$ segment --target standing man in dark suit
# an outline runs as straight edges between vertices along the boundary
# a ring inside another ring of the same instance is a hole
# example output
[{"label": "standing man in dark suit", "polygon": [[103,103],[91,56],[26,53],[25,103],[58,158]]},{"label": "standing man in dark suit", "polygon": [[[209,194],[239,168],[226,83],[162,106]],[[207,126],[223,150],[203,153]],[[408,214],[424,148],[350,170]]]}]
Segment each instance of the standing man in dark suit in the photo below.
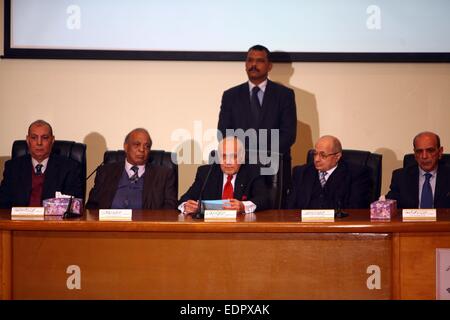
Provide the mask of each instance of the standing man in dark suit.
[{"label": "standing man in dark suit", "polygon": [[10,208],[16,206],[42,206],[42,200],[50,198],[54,198],[56,191],[79,198],[83,199],[83,181],[84,177],[81,176],[81,167],[76,161],[59,156],[51,153],[54,141],[53,131],[51,125],[47,122],[43,120],[38,120],[30,124],[26,138],[29,154],[9,160],[5,164],[3,181],[0,186],[0,207],[5,208]]},{"label": "standing man in dark suit", "polygon": [[442,157],[443,149],[440,142],[440,137],[436,134],[432,132],[424,132],[417,134],[413,141],[414,155],[417,163],[411,166],[395,170],[392,175],[390,190],[386,196],[386,198],[397,200],[397,206],[400,208],[450,208],[450,168],[439,161]]},{"label": "standing man in dark suit", "polygon": [[[296,109],[295,95],[293,90],[268,79],[268,73],[272,70],[271,53],[265,46],[255,45],[248,50],[245,66],[249,81],[229,89],[223,93],[219,117],[218,126],[221,136],[236,135],[235,130],[241,129],[248,132],[249,129],[254,129],[257,144],[259,150],[278,152],[283,153],[283,187],[285,195],[291,184],[291,156],[290,149],[296,139],[297,118]],[[263,132],[262,128],[267,130],[267,139],[259,136]],[[277,134],[272,139],[270,134]],[[246,148],[252,149],[251,143]]]},{"label": "standing man in dark suit", "polygon": [[152,166],[148,161],[152,143],[150,136],[147,130],[142,128],[137,128],[128,133],[124,141],[124,150],[126,154],[125,162],[121,162],[106,164],[99,168],[96,175],[94,186],[90,192],[86,208],[109,209],[175,209],[177,201],[175,184],[176,180],[174,173],[170,169],[160,166]]},{"label": "standing man in dark suit", "polygon": [[227,200],[228,204],[224,205],[224,209],[236,210],[240,213],[251,213],[257,210],[263,210],[269,208],[268,193],[264,179],[260,174],[258,166],[244,164],[245,160],[245,150],[241,141],[235,137],[226,137],[219,143],[218,152],[218,158],[220,165],[215,164],[202,166],[198,169],[194,183],[184,195],[180,198],[179,205],[179,210],[187,214],[196,213],[200,207],[198,201],[200,197],[204,200],[213,200],[222,199]]},{"label": "standing man in dark suit", "polygon": [[327,135],[320,138],[315,145],[314,156],[314,163],[301,166],[294,170],[293,179],[294,188],[290,195],[288,207],[294,209],[331,209],[354,208],[368,208],[369,204],[370,180],[370,173],[367,167],[352,165],[342,160],[342,147],[340,142],[336,137]]}]

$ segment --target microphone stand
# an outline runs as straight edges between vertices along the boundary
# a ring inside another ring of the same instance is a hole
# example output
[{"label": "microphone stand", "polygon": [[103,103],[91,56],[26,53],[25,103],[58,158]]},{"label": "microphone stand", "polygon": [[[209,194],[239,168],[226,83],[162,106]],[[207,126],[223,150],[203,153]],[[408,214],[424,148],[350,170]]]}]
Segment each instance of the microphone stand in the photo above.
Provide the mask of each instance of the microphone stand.
[{"label": "microphone stand", "polygon": [[72,212],[72,207],[71,209],[74,196],[71,196],[69,200],[69,203],[67,207],[66,211],[63,215],[63,219],[72,218],[80,217],[82,215],[74,212]]},{"label": "microphone stand", "polygon": [[337,206],[335,210],[335,218],[344,218],[348,216],[350,215],[348,213],[343,211],[341,207],[342,207],[342,201],[340,200],[337,201]]},{"label": "microphone stand", "polygon": [[203,194],[205,188],[210,175],[214,166],[214,164],[211,164],[204,182],[199,195],[198,200],[198,208],[197,212],[193,216],[194,219],[204,219],[204,206],[202,202],[202,198]]},{"label": "microphone stand", "polygon": [[96,167],[97,168],[93,170],[86,179],[86,181],[95,173],[97,172],[100,167],[104,165],[104,162],[101,163],[101,164]]}]

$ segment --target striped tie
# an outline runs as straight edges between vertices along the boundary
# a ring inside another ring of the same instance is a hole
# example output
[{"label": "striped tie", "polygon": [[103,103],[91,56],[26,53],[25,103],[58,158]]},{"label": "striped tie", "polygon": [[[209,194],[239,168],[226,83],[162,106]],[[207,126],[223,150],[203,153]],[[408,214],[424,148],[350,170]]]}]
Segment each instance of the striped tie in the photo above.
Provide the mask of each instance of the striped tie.
[{"label": "striped tie", "polygon": [[326,176],[328,172],[324,171],[326,172],[320,172],[319,176],[320,180],[320,181],[322,188],[324,187],[327,181],[325,177]]},{"label": "striped tie", "polygon": [[138,167],[136,166],[132,166],[131,169],[134,173],[130,178],[130,180],[133,184],[134,183],[139,179],[138,172]]}]

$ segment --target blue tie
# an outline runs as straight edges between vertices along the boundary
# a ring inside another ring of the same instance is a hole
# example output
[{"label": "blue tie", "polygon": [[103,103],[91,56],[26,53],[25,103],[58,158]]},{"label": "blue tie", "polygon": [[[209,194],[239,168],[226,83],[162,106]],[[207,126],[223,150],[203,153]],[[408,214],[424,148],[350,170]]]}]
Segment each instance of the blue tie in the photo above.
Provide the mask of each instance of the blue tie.
[{"label": "blue tie", "polygon": [[432,190],[430,182],[430,178],[432,177],[432,173],[425,173],[424,175],[425,177],[425,181],[422,188],[421,199],[420,204],[420,208],[432,208],[433,206],[433,197]]},{"label": "blue tie", "polygon": [[259,122],[259,118],[261,111],[261,105],[258,97],[258,93],[260,90],[261,89],[257,86],[256,86],[252,89],[251,102],[251,106],[252,116],[254,120],[256,120],[257,124]]}]

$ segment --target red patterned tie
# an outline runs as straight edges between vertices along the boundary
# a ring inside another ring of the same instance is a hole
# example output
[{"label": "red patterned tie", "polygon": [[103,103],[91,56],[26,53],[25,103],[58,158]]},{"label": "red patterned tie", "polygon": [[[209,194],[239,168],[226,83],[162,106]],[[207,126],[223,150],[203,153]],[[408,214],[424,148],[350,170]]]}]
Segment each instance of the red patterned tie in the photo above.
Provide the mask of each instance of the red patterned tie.
[{"label": "red patterned tie", "polygon": [[226,182],[223,190],[222,199],[233,199],[233,187],[231,181],[233,177],[233,175],[229,175],[227,176],[227,180]]}]

